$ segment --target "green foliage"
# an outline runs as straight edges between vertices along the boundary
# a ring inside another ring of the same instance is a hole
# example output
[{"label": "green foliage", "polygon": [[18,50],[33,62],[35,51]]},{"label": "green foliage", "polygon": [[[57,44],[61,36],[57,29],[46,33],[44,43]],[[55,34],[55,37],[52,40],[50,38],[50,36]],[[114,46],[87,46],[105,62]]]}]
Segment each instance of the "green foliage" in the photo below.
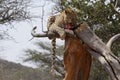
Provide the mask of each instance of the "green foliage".
[{"label": "green foliage", "polygon": [[58,46],[56,49],[56,54],[60,56],[64,54],[64,46]]},{"label": "green foliage", "polygon": [[90,73],[89,80],[109,80],[109,77],[107,73],[106,73],[104,68],[102,68],[104,67],[100,65],[99,62],[93,59]]},{"label": "green foliage", "polygon": [[38,42],[35,44],[39,46],[37,47],[41,47],[39,48],[42,49],[46,50],[51,51],[51,44],[47,43]]}]

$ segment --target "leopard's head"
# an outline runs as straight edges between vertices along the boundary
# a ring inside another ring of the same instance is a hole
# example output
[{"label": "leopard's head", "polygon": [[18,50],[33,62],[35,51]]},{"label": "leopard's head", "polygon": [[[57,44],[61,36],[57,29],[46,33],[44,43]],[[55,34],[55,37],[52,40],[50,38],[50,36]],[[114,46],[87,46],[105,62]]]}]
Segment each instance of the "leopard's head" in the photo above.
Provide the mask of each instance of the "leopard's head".
[{"label": "leopard's head", "polygon": [[77,21],[77,12],[69,8],[67,8],[60,14],[64,14],[64,20],[66,27],[71,27],[76,25]]}]

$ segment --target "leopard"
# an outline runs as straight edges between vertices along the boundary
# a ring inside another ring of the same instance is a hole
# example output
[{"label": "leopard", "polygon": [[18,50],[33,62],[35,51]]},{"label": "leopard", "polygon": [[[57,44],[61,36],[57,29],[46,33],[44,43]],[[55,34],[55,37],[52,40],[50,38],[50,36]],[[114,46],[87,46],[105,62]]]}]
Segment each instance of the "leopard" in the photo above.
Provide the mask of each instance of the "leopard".
[{"label": "leopard", "polygon": [[[48,19],[47,25],[48,33],[49,34],[53,32],[54,33],[58,33],[62,41],[63,40],[64,40],[66,36],[65,29],[67,29],[72,30],[76,24],[77,22],[77,15],[75,11],[69,8],[66,9],[59,14],[60,15],[50,16]],[[56,58],[55,53],[56,46],[55,48],[56,44],[56,38],[53,38],[52,41],[52,47],[53,45],[52,52],[52,65],[51,70],[52,74],[54,74],[55,62],[55,56]]]},{"label": "leopard", "polygon": [[49,33],[47,34],[52,33],[50,32],[58,33],[60,37],[61,40],[64,40],[66,35],[65,30],[66,29],[70,29],[71,31],[74,27],[75,25],[76,27],[77,19],[77,12],[73,10],[70,8],[66,8],[66,9],[62,11],[59,15],[51,16],[50,17],[48,20],[47,24],[48,30]]}]

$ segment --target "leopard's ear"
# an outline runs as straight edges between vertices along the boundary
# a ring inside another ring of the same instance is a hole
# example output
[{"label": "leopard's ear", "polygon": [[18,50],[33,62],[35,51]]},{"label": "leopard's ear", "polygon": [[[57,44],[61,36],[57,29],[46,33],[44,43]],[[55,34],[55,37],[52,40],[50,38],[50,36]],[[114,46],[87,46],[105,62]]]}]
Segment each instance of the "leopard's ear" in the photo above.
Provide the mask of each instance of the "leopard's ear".
[{"label": "leopard's ear", "polygon": [[70,8],[67,8],[64,10],[65,14],[75,14],[75,11],[74,10]]},{"label": "leopard's ear", "polygon": [[65,14],[68,14],[70,10],[70,8],[67,8],[64,10]]}]

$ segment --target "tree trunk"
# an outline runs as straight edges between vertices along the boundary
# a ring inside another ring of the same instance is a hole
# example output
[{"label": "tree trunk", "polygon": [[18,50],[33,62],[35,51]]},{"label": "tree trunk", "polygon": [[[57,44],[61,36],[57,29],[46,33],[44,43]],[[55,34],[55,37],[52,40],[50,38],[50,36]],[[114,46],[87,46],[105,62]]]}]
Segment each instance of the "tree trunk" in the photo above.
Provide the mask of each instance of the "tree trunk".
[{"label": "tree trunk", "polygon": [[64,80],[88,80],[89,75],[90,71],[91,63],[92,59],[90,53],[87,52],[89,51],[87,51],[82,43],[83,42],[78,41],[80,40],[74,36],[70,37],[71,36],[67,36],[65,39],[65,46],[64,61],[64,65],[66,72]]},{"label": "tree trunk", "polygon": [[106,44],[101,41],[102,40],[98,38],[90,29],[88,25],[84,22],[80,24],[78,28],[74,30],[74,31],[76,35],[80,40],[84,41],[85,44],[89,47],[88,50],[92,55],[92,56],[100,62],[104,67],[107,72],[110,76],[112,80],[120,80],[120,60],[111,52],[110,48],[106,46]]}]

